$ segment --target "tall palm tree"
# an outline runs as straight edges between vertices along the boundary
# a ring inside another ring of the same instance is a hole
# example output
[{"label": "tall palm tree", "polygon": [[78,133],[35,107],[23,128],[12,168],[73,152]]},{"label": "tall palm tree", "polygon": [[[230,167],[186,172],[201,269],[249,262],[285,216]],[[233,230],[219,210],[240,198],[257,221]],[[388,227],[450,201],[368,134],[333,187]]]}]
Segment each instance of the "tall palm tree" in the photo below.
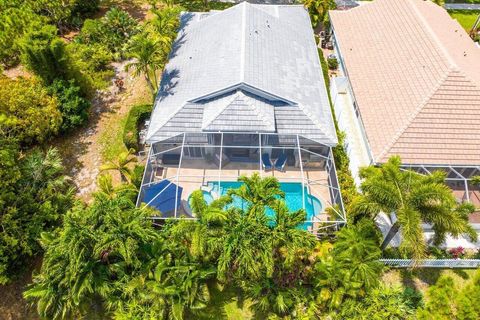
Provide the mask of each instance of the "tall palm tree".
[{"label": "tall palm tree", "polygon": [[181,243],[186,243],[192,256],[199,261],[212,262],[217,260],[223,245],[223,238],[225,235],[225,225],[229,217],[224,208],[233,200],[228,196],[223,196],[215,200],[208,205],[205,201],[201,190],[197,190],[191,194],[189,204],[197,220],[196,221],[188,220],[182,220],[168,228],[169,237]]},{"label": "tall palm tree", "polygon": [[161,10],[153,9],[152,12],[154,16],[152,19],[148,21],[149,24],[153,29],[156,35],[160,38],[162,42],[170,46],[172,42],[175,38],[177,29],[179,26],[179,14],[181,10],[179,7],[167,5],[167,7]]},{"label": "tall palm tree", "polygon": [[394,156],[386,163],[380,167],[371,166],[361,170],[360,175],[363,180],[361,187],[363,194],[353,200],[349,210],[352,215],[367,216],[374,218],[381,212],[388,213],[395,213],[397,219],[390,229],[381,246],[382,250],[386,248],[395,235],[401,230],[402,234],[401,248],[412,254],[414,259],[419,259],[423,257],[427,246],[423,234],[422,223],[430,223],[435,232],[434,245],[442,244],[448,232],[456,237],[466,233],[475,240],[476,234],[468,223],[468,215],[473,209],[471,204],[458,204],[451,190],[445,184],[445,175],[441,172],[435,172],[431,175],[425,176],[409,170],[401,170],[401,161],[398,156]]},{"label": "tall palm tree", "polygon": [[279,180],[271,176],[262,178],[256,171],[251,177],[246,176],[242,176],[237,180],[244,183],[237,189],[232,189],[228,190],[228,195],[238,197],[247,202],[252,207],[248,210],[248,213],[258,213],[263,214],[267,206],[268,207],[273,207],[276,203],[277,199],[285,197],[285,193],[281,190]]},{"label": "tall palm tree", "polygon": [[160,40],[153,39],[145,34],[139,34],[132,39],[129,50],[130,54],[135,60],[125,66],[126,72],[133,68],[133,75],[136,77],[143,75],[153,96],[155,96],[158,89],[159,81],[159,71],[163,69],[166,61],[166,54],[162,48]]},{"label": "tall palm tree", "polygon": [[119,172],[122,182],[128,182],[132,173],[130,168],[130,164],[137,162],[137,158],[133,155],[135,150],[131,149],[129,151],[123,152],[118,155],[118,158],[113,161],[109,161],[109,162],[101,166],[100,169],[102,172],[107,171],[115,171]]}]

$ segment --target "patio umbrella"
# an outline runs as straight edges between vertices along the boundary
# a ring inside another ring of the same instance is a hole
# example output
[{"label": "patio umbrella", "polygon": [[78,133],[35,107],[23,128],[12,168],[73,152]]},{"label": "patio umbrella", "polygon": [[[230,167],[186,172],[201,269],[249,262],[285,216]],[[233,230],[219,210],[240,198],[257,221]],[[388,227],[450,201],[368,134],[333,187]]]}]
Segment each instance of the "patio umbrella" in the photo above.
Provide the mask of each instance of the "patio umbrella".
[{"label": "patio umbrella", "polygon": [[[177,190],[177,185],[168,180],[164,180],[160,182],[149,186],[144,188],[144,195],[143,202],[148,204],[152,207],[155,208],[164,214],[175,210],[175,205],[179,207],[181,203],[181,197],[183,188],[179,186]],[[175,200],[177,197],[177,201]]]}]

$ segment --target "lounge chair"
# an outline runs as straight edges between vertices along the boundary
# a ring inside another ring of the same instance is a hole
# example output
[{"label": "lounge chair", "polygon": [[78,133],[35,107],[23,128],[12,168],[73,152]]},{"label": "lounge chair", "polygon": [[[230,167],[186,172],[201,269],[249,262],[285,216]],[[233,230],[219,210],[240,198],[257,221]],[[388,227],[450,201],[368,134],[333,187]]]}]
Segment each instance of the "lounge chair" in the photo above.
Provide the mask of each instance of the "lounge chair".
[{"label": "lounge chair", "polygon": [[279,171],[284,172],[285,165],[287,161],[287,156],[285,153],[281,153],[277,159],[276,158],[275,165],[275,169]]},{"label": "lounge chair", "polygon": [[269,171],[273,169],[273,167],[272,163],[270,159],[270,155],[268,153],[264,153],[263,155],[262,153],[262,166],[265,171]]}]

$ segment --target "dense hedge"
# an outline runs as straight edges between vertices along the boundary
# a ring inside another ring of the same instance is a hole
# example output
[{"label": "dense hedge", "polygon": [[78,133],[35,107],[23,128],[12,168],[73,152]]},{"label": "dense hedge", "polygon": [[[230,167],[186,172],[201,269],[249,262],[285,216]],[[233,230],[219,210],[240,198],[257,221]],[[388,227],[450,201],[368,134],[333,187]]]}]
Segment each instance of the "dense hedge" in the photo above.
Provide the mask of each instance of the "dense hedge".
[{"label": "dense hedge", "polygon": [[337,146],[333,148],[333,153],[337,172],[337,176],[340,186],[343,201],[346,209],[347,209],[351,201],[358,193],[355,183],[349,168],[349,158],[345,151],[344,142],[346,136],[344,132],[340,131],[338,125],[334,111],[329,89],[330,87],[330,79],[328,73],[328,65],[323,55],[322,49],[318,49],[323,74],[333,117],[337,133],[338,141]]},{"label": "dense hedge", "polygon": [[140,123],[145,120],[150,116],[152,109],[152,105],[148,104],[149,105],[137,105],[131,108],[128,115],[125,125],[123,135],[123,141],[128,150],[132,148],[137,151],[139,144],[139,135],[138,128]]}]

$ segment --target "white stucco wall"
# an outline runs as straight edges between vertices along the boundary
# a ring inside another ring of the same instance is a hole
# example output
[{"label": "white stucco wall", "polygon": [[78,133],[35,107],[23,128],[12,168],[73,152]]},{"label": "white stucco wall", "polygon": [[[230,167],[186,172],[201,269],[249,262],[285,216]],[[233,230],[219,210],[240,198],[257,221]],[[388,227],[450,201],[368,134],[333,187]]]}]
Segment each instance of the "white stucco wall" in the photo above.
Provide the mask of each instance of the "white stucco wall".
[{"label": "white stucco wall", "polygon": [[370,165],[371,161],[366,140],[364,137],[360,123],[355,113],[354,107],[353,98],[350,92],[348,80],[346,77],[336,77],[331,78],[330,87],[332,102],[339,129],[346,133],[345,144],[346,152],[350,160],[350,169],[357,186],[360,185],[360,180],[358,174],[359,168]]}]

